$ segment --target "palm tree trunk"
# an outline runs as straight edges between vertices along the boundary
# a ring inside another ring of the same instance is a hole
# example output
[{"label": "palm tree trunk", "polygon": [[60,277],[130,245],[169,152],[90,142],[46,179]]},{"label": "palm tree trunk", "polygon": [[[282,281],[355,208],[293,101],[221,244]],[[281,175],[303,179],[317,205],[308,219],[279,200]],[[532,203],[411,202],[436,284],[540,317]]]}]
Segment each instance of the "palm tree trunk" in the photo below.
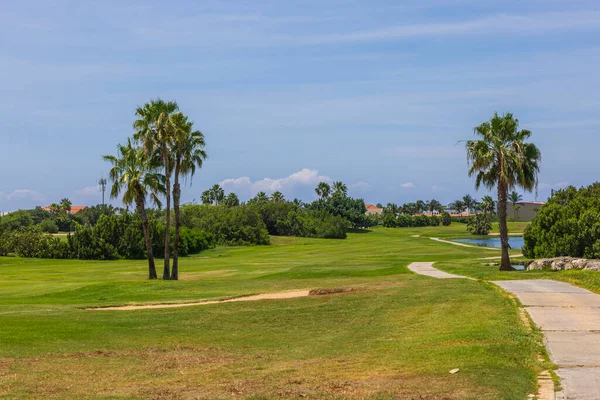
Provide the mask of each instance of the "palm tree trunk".
[{"label": "palm tree trunk", "polygon": [[171,276],[171,280],[178,280],[178,259],[179,253],[180,231],[180,198],[181,192],[179,180],[180,166],[179,160],[176,161],[174,178],[173,193],[174,210],[175,218],[175,233],[173,247],[173,262]]},{"label": "palm tree trunk", "polygon": [[170,231],[171,221],[170,214],[171,198],[169,158],[168,154],[166,149],[163,151],[165,167],[166,210],[165,237],[164,259],[163,280],[168,280],[171,278],[170,269]]},{"label": "palm tree trunk", "polygon": [[498,208],[499,226],[501,242],[501,260],[500,271],[510,271],[514,270],[511,264],[509,254],[508,234],[507,223],[507,193],[508,189],[506,183],[499,181],[498,184]]},{"label": "palm tree trunk", "polygon": [[141,219],[148,259],[149,275],[149,279],[157,279],[157,273],[154,260],[153,252],[150,235],[149,228],[148,220],[144,204],[144,200],[142,196],[138,195],[136,201],[136,205],[137,211]]}]

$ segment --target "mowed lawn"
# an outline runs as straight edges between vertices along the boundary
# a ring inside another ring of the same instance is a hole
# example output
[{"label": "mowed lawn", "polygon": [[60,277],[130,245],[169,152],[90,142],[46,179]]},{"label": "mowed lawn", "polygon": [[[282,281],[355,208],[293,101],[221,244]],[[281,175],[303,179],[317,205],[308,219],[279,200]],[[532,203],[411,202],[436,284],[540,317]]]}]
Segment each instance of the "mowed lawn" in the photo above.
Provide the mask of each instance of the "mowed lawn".
[{"label": "mowed lawn", "polygon": [[[537,359],[542,350],[539,332],[528,330],[521,321],[515,302],[490,283],[467,280],[437,280],[412,274],[406,267],[412,261],[439,261],[445,266],[473,264],[477,258],[498,255],[500,251],[456,246],[431,240],[425,236],[450,238],[465,235],[464,224],[448,227],[413,229],[374,229],[367,233],[351,233],[346,241],[272,237],[272,246],[220,248],[181,260],[181,282],[147,281],[145,261],[99,262],[0,258],[0,398],[221,399],[319,398],[426,399],[521,399],[534,392],[537,373],[544,367]],[[305,288],[352,288],[352,292],[279,300],[227,303],[180,308],[121,311],[97,311],[84,308],[114,305],[185,302]],[[461,368],[458,374],[448,374],[452,368]]]}]

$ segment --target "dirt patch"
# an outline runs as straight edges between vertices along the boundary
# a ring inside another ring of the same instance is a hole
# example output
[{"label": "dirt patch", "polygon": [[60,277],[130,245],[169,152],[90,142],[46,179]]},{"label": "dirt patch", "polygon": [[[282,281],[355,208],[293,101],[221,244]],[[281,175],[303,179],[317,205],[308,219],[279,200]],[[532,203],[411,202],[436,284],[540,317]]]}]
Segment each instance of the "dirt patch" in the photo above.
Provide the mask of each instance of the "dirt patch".
[{"label": "dirt patch", "polygon": [[354,288],[320,288],[318,289],[313,289],[309,291],[309,295],[311,296],[328,295],[332,294],[345,293],[350,292],[358,290]]}]

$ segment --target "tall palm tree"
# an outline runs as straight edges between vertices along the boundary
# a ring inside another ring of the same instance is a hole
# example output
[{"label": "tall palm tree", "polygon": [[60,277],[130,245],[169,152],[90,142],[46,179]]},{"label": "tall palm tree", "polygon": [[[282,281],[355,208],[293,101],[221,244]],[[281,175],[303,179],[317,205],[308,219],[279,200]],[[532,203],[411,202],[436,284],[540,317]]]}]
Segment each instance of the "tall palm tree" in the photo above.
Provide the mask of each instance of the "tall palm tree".
[{"label": "tall palm tree", "polygon": [[271,196],[271,201],[276,202],[282,202],[285,200],[285,196],[279,191],[275,191],[277,192],[273,192]]},{"label": "tall palm tree", "polygon": [[422,200],[417,200],[415,204],[416,206],[416,213],[421,215],[426,208],[425,202]]},{"label": "tall palm tree", "polygon": [[202,192],[201,196],[201,200],[202,204],[212,204],[211,195],[211,194],[210,190],[206,190]]},{"label": "tall palm tree", "polygon": [[516,222],[517,213],[517,209],[516,204],[521,201],[522,201],[523,198],[524,197],[515,191],[513,191],[509,194],[508,199],[511,203],[513,207],[513,217]]},{"label": "tall palm tree", "polygon": [[320,182],[315,190],[315,191],[320,198],[325,198],[329,197],[331,190],[331,189],[330,185],[325,182]]},{"label": "tall palm tree", "polygon": [[453,209],[460,215],[467,209],[463,200],[456,200],[456,201],[450,204],[449,206]]},{"label": "tall palm tree", "polygon": [[169,144],[172,140],[173,133],[172,124],[170,124],[170,116],[179,110],[178,105],[175,101],[166,102],[160,99],[156,99],[136,109],[136,115],[138,118],[133,125],[136,132],[133,137],[142,143],[144,149],[148,155],[152,154],[158,156],[161,160],[164,167],[166,208],[166,222],[163,279],[170,279],[170,250],[171,202],[171,186],[170,181],[172,172],[171,157],[169,150]]},{"label": "tall palm tree", "polygon": [[334,196],[335,195],[346,196],[348,192],[348,187],[343,182],[339,181],[334,181],[332,187]]},{"label": "tall palm tree", "polygon": [[240,205],[240,201],[238,197],[235,193],[231,192],[225,197],[224,202],[225,206],[230,207],[235,207]]},{"label": "tall palm tree", "polygon": [[173,199],[175,219],[175,231],[173,247],[173,263],[170,280],[178,280],[178,262],[180,238],[180,229],[181,225],[180,210],[181,189],[179,181],[180,176],[188,176],[193,177],[197,168],[201,168],[207,155],[204,149],[205,143],[204,135],[199,131],[193,129],[193,123],[185,116],[181,113],[176,113],[171,116],[170,120],[171,128],[173,133],[169,145],[169,149],[174,161],[174,172]]},{"label": "tall palm tree", "polygon": [[147,215],[145,209],[145,202],[148,195],[160,209],[161,203],[158,197],[158,193],[163,193],[165,189],[163,183],[164,177],[156,171],[158,165],[152,162],[141,148],[133,147],[129,138],[127,144],[117,146],[117,156],[107,155],[102,157],[113,165],[109,175],[113,183],[111,190],[111,198],[117,198],[123,190],[122,202],[127,205],[135,203],[137,212],[142,222],[146,249],[148,258],[149,279],[158,279],[154,261]]},{"label": "tall palm tree", "polygon": [[495,207],[495,203],[496,203],[492,197],[488,195],[487,195],[482,198],[482,200],[480,204],[481,212],[482,210],[484,214],[494,214]]},{"label": "tall palm tree", "polygon": [[463,202],[468,214],[471,214],[472,212],[476,207],[478,203],[477,202],[470,194],[466,194],[468,195],[463,196],[462,201]]},{"label": "tall palm tree", "polygon": [[211,198],[211,202],[212,202],[216,205],[222,203],[224,199],[225,195],[224,189],[218,184],[214,184],[209,190]]},{"label": "tall palm tree", "polygon": [[268,201],[268,197],[265,192],[261,191],[260,193],[259,191],[255,197],[256,201],[261,202]]},{"label": "tall palm tree", "polygon": [[519,130],[519,121],[509,113],[499,116],[496,112],[489,121],[483,123],[475,128],[475,134],[482,138],[478,140],[470,140],[466,142],[467,158],[470,165],[469,176],[476,176],[475,186],[477,190],[482,184],[490,190],[497,186],[498,200],[498,211],[500,234],[502,246],[502,258],[500,270],[513,270],[510,262],[509,251],[507,221],[507,199],[508,191],[518,186],[528,191],[532,191],[537,185],[541,153],[535,145],[526,141],[532,136],[529,130]]},{"label": "tall palm tree", "polygon": [[386,212],[395,216],[397,215],[399,211],[399,206],[394,203],[387,203],[385,210]]}]

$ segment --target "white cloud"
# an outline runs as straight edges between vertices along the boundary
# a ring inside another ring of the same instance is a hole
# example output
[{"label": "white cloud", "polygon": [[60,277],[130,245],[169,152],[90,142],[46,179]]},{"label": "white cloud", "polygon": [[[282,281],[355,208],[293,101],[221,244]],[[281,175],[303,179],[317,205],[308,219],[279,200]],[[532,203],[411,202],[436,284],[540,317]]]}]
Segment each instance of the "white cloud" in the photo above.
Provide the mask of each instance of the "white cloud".
[{"label": "white cloud", "polygon": [[404,189],[414,189],[416,188],[415,184],[411,182],[407,182],[400,185],[401,188]]},{"label": "white cloud", "polygon": [[80,195],[86,196],[90,196],[94,195],[94,196],[101,192],[99,184],[95,186],[90,186],[77,190],[76,193]]},{"label": "white cloud", "polygon": [[350,191],[354,192],[363,193],[368,191],[373,187],[369,184],[365,182],[361,181],[349,185],[348,187]]},{"label": "white cloud", "polygon": [[3,194],[3,197],[7,200],[29,199],[34,200],[42,200],[43,198],[39,192],[33,190],[27,189],[18,189],[8,194]]},{"label": "white cloud", "polygon": [[565,181],[561,181],[553,184],[543,183],[539,183],[538,188],[541,189],[560,189],[569,186],[569,182]]},{"label": "white cloud", "polygon": [[231,179],[225,179],[219,183],[226,191],[232,191],[244,195],[252,196],[261,191],[269,193],[276,191],[280,191],[288,196],[296,187],[303,186],[315,186],[320,182],[324,181],[329,182],[332,180],[328,177],[323,175],[319,175],[318,171],[305,168],[286,177],[277,179],[269,178],[264,178],[257,181],[253,181],[247,176]]}]

